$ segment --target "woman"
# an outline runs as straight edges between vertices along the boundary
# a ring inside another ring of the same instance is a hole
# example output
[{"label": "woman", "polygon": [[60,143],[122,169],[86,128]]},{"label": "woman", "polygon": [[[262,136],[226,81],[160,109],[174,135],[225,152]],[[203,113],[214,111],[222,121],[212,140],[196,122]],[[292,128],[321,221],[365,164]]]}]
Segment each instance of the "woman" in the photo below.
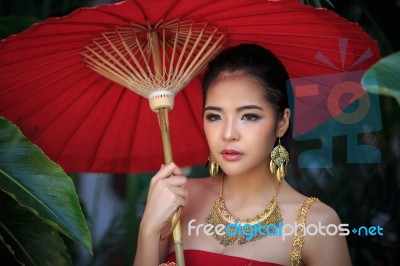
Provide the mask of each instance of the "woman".
[{"label": "woman", "polygon": [[[295,191],[284,179],[288,157],[286,150],[291,138],[289,124],[290,116],[286,86],[289,77],[282,63],[269,51],[257,45],[243,44],[223,51],[210,63],[203,79],[204,113],[203,117],[205,134],[210,148],[209,168],[212,178],[188,179],[182,175],[180,168],[174,164],[163,165],[157,174],[151,180],[147,204],[140,227],[135,266],[157,265],[162,262],[174,261],[173,244],[160,240],[160,235],[169,229],[171,216],[179,206],[183,206],[181,222],[186,265],[302,265],[351,265],[345,237],[337,234],[331,236],[319,234],[313,235],[283,236],[279,226],[288,224],[294,226],[296,222],[306,226],[310,224],[325,226],[329,224],[339,225],[340,221],[335,211],[315,198],[308,198]],[[219,166],[222,171],[218,174]]]}]

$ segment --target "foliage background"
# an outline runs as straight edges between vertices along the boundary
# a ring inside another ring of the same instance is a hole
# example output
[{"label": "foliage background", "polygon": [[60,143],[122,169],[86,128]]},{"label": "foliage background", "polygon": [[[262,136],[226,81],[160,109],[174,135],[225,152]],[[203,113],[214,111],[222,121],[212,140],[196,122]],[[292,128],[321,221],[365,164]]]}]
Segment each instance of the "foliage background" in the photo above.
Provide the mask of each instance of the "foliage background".
[{"label": "foliage background", "polygon": [[[352,226],[381,225],[384,229],[384,236],[380,237],[349,235],[348,242],[354,265],[396,265],[400,258],[399,252],[400,248],[400,132],[400,107],[392,98],[380,96],[380,103],[383,131],[362,134],[359,138],[360,143],[369,144],[380,149],[382,156],[381,164],[348,164],[344,159],[346,155],[346,138],[343,136],[333,137],[334,152],[333,157],[334,168],[318,169],[300,168],[292,162],[292,172],[288,179],[291,184],[304,194],[317,196],[338,211],[343,223],[348,223]],[[111,220],[95,241],[93,258],[83,256],[76,247],[69,247],[74,265],[132,265],[135,249],[138,226],[145,202],[148,184],[151,174],[127,174],[121,175],[89,177],[77,174],[78,181],[84,179],[95,188],[93,197],[100,199],[106,195],[100,186],[106,186],[115,196],[120,207],[117,212],[106,211],[100,204],[87,206],[87,214],[91,230],[96,230],[100,210],[113,213]],[[400,10],[400,0],[375,1],[371,0],[333,0],[329,1],[303,0],[303,2],[314,5],[321,5],[334,11],[351,21],[359,23],[372,37],[378,41],[382,57],[400,50],[400,39],[398,33]],[[70,0],[14,0],[0,2],[0,39],[29,27],[33,23],[41,21],[50,16],[62,16],[81,6],[89,6],[112,1]],[[296,162],[296,156],[309,147],[318,144],[308,141],[294,142],[292,160]],[[195,177],[206,175],[204,165],[185,170],[189,175]],[[13,265],[13,259],[9,257],[6,250],[0,245],[0,257],[3,265]]]}]

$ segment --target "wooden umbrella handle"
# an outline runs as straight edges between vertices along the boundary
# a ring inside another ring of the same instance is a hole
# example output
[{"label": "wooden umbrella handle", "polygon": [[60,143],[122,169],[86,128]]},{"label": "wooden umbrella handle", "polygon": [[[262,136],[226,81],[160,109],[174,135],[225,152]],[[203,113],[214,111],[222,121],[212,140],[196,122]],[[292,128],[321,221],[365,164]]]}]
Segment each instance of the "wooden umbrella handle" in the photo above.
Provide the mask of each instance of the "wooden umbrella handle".
[{"label": "wooden umbrella handle", "polygon": [[[173,161],[172,151],[171,146],[169,129],[168,116],[168,108],[159,108],[157,112],[162,138],[164,156],[164,160],[166,164],[167,164]],[[182,238],[181,232],[180,219],[179,221],[181,210],[180,206],[174,214],[171,221],[172,225],[168,233],[163,239],[170,235],[171,231],[173,232],[173,236],[175,247],[175,252],[178,266],[185,266],[183,251]]]},{"label": "wooden umbrella handle", "polygon": [[162,240],[166,240],[173,232],[173,231],[176,227],[179,221],[181,213],[182,207],[179,207],[172,217],[171,220],[171,226],[167,233],[165,235],[161,235],[160,238]]}]

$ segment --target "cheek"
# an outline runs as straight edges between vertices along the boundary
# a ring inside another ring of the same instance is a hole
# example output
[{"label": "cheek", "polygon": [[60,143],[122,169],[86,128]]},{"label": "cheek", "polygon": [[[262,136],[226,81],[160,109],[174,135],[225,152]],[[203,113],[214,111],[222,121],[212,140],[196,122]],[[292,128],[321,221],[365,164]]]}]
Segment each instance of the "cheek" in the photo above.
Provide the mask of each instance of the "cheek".
[{"label": "cheek", "polygon": [[215,135],[215,130],[212,130],[212,128],[209,123],[205,122],[203,124],[204,131],[206,138],[206,139],[210,146],[211,146],[212,141],[216,138],[212,135]]},{"label": "cheek", "polygon": [[269,153],[271,152],[276,139],[275,130],[273,123],[266,123],[262,125],[261,126],[253,129],[252,131],[248,130],[248,133],[251,134],[249,137],[254,140],[252,142],[255,147],[253,148],[259,148],[264,147],[263,151]]}]

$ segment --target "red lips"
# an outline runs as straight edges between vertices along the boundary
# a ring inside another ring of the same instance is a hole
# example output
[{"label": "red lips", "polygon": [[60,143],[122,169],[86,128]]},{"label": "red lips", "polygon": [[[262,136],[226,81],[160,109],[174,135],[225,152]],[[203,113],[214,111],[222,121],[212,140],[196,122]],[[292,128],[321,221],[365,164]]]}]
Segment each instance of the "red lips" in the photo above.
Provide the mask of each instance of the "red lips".
[{"label": "red lips", "polygon": [[226,161],[237,161],[241,159],[243,155],[243,154],[235,150],[231,149],[224,149],[221,153],[223,157]]}]

